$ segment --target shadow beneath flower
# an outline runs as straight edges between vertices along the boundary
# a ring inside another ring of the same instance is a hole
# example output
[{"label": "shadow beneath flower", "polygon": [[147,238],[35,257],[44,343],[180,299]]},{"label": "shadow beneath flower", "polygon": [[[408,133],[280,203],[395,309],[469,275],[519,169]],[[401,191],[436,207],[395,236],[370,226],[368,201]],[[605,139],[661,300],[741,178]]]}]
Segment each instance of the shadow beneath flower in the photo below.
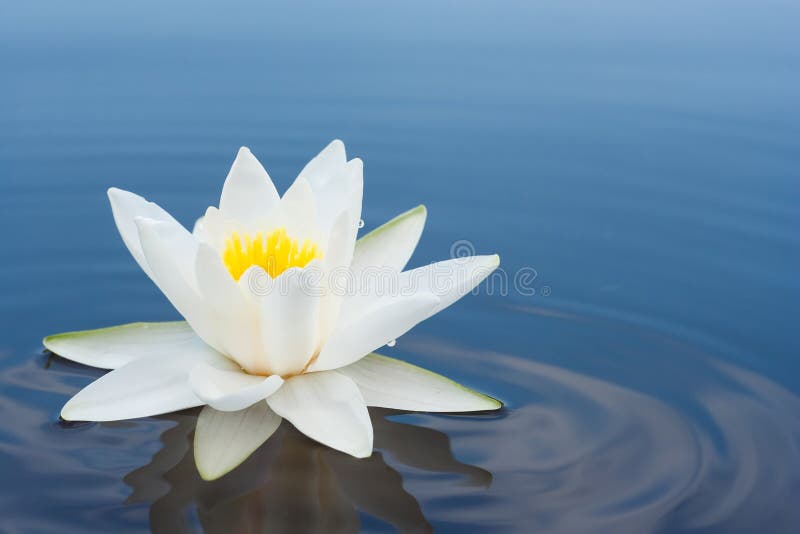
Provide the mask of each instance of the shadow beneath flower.
[{"label": "shadow beneath flower", "polygon": [[177,424],[161,435],[163,446],[146,465],[129,473],[124,481],[133,488],[128,503],[151,502],[150,513],[151,529],[155,532],[184,532],[193,530],[190,525],[198,520],[206,532],[297,531],[347,532],[360,530],[362,512],[401,531],[423,532],[432,530],[415,497],[404,489],[402,475],[390,466],[386,461],[425,471],[462,475],[465,484],[485,487],[491,484],[492,474],[482,468],[458,462],[453,455],[448,436],[438,431],[386,419],[403,412],[381,409],[371,409],[376,451],[368,459],[356,459],[317,443],[303,435],[284,421],[278,431],[240,466],[227,475],[213,482],[202,481],[198,473],[193,459],[192,438],[199,410],[161,416]]}]

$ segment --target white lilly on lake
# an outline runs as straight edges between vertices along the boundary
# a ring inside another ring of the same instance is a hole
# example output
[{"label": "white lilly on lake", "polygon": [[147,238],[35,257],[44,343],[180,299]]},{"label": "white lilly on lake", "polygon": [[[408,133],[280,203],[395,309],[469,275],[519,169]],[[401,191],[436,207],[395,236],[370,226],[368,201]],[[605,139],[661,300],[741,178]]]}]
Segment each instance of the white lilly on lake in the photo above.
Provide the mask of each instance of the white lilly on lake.
[{"label": "white lilly on lake", "polygon": [[[343,142],[336,140],[309,162],[282,197],[263,167],[247,148],[241,148],[225,181],[218,207],[209,207],[190,232],[161,207],[127,191],[111,188],[108,193],[118,231],[136,261],[186,321],[159,323],[141,323],[49,336],[43,341],[48,350],[82,364],[112,370],[80,391],[62,407],[61,416],[64,420],[107,421],[144,417],[205,405],[198,418],[194,449],[198,470],[204,479],[217,479],[241,463],[275,431],[284,417],[313,440],[359,458],[371,456],[374,437],[367,406],[431,412],[466,412],[498,409],[502,404],[439,375],[395,359],[372,353],[470,292],[499,265],[498,255],[457,258],[403,271],[421,236],[427,213],[423,206],[416,207],[357,240],[362,205],[363,167],[360,159],[347,160]],[[389,283],[375,283],[374,273],[391,274]]]}]

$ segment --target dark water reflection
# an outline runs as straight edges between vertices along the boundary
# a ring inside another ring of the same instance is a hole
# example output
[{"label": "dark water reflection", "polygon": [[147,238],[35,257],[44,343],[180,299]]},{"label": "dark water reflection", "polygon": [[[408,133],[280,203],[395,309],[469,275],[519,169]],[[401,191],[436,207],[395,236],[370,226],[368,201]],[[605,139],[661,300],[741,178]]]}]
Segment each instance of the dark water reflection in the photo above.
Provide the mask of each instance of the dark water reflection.
[{"label": "dark water reflection", "polygon": [[283,531],[321,532],[358,531],[361,523],[358,510],[401,531],[427,531],[432,528],[425,518],[416,499],[404,489],[401,475],[384,461],[384,453],[401,465],[431,472],[459,474],[464,485],[486,487],[491,483],[491,474],[480,468],[463,464],[454,458],[446,435],[438,431],[386,420],[386,410],[376,410],[372,413],[377,447],[382,450],[363,462],[318,445],[287,425],[283,425],[275,436],[239,469],[217,482],[209,483],[202,481],[197,474],[191,450],[191,437],[196,421],[195,415],[178,415],[167,417],[178,424],[161,435],[164,446],[147,465],[128,474],[124,479],[133,489],[128,503],[151,502],[150,527],[159,532],[178,532],[190,530],[185,516],[193,510],[206,532],[248,532],[262,530],[266,527]]}]

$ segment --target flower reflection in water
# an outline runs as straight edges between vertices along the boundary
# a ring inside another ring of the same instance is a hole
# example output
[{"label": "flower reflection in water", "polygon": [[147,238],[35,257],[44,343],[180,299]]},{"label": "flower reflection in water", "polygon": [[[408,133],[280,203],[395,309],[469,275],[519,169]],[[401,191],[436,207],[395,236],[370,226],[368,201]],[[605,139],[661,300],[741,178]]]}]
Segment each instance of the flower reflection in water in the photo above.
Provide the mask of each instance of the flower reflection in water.
[{"label": "flower reflection in water", "polygon": [[154,532],[178,532],[190,530],[188,517],[194,507],[198,520],[207,532],[247,532],[264,530],[305,532],[312,531],[356,532],[361,524],[360,511],[402,531],[427,531],[432,530],[415,497],[403,488],[403,478],[386,460],[424,471],[457,474],[467,485],[488,487],[493,479],[491,473],[478,467],[459,462],[453,455],[448,436],[432,429],[389,420],[388,416],[402,413],[383,409],[371,409],[370,414],[375,432],[375,451],[369,459],[356,459],[312,441],[284,422],[274,436],[233,472],[214,482],[204,482],[197,473],[192,452],[192,437],[198,414],[191,412],[167,415],[159,418],[175,421],[176,426],[162,433],[163,448],[154,455],[150,463],[129,473],[124,481],[134,489],[128,500],[129,504],[151,502],[150,523]]}]

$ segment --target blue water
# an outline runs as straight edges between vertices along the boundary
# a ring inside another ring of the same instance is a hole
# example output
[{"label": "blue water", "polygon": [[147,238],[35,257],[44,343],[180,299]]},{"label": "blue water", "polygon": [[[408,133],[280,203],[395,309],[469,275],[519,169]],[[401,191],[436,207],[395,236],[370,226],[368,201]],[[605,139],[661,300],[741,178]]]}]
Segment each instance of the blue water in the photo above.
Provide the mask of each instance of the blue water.
[{"label": "blue water", "polygon": [[[175,531],[383,531],[400,530],[556,532],[800,532],[800,342],[796,332],[800,315],[800,4],[788,1],[678,1],[663,5],[623,0],[588,2],[347,2],[325,4],[173,2],[0,2],[0,325],[0,514],[3,532]],[[468,240],[477,253],[500,253],[505,274],[532,273],[532,295],[490,286],[414,329],[384,353],[427,366],[504,400],[500,415],[465,417],[373,412],[377,453],[361,462],[318,446],[286,425],[241,468],[213,484],[200,481],[190,453],[196,411],[120,423],[67,425],[57,420],[61,405],[99,373],[51,356],[39,343],[44,334],[143,320],[173,320],[177,315],[129,256],[116,232],[104,192],[110,185],[132,190],[160,203],[187,226],[217,199],[223,179],[239,145],[250,146],[283,191],[309,158],[336,137],[365,162],[364,232],[420,202],[429,209],[428,224],[412,265],[448,258],[455,241]]]}]

